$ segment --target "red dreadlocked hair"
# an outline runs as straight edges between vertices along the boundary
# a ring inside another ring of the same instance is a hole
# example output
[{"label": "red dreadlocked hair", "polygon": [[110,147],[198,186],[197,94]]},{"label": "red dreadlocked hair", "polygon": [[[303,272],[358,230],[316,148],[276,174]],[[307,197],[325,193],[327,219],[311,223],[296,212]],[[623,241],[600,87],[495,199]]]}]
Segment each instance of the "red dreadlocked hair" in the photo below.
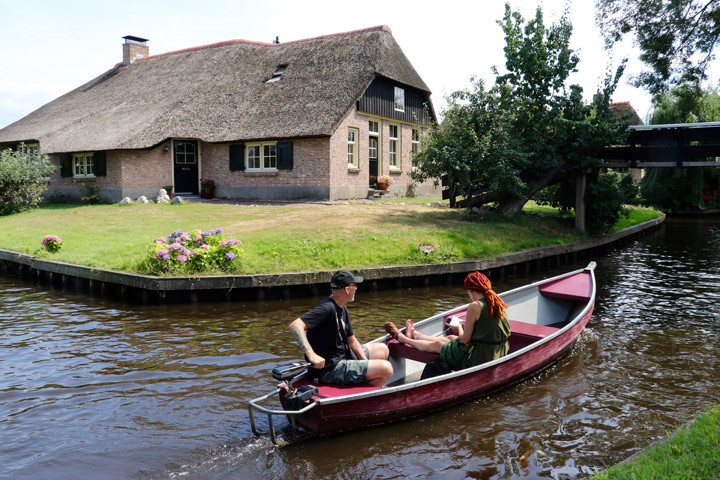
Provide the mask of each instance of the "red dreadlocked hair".
[{"label": "red dreadlocked hair", "polygon": [[506,303],[493,291],[491,283],[487,276],[478,271],[468,274],[464,282],[464,285],[467,290],[474,290],[483,293],[488,304],[490,315],[495,318],[500,318],[504,315],[505,311],[508,307]]}]

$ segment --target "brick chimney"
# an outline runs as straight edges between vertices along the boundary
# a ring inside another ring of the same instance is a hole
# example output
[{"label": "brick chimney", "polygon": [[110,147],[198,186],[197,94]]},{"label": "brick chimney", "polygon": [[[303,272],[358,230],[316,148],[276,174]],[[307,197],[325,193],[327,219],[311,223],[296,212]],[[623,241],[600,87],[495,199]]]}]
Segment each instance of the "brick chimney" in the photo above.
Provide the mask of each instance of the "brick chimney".
[{"label": "brick chimney", "polygon": [[128,35],[123,37],[126,41],[123,45],[123,65],[127,66],[134,62],[135,60],[149,56],[149,47],[147,44],[148,39]]}]

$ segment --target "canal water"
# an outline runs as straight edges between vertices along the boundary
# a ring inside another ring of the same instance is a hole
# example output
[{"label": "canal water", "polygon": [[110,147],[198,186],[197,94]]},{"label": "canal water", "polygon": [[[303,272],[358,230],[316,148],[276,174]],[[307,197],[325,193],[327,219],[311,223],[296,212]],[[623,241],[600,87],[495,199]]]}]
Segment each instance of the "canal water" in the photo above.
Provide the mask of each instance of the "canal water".
[{"label": "canal water", "polygon": [[[657,232],[596,259],[598,288],[595,312],[572,352],[551,368],[525,382],[494,395],[410,421],[323,438],[309,439],[279,449],[267,437],[255,438],[250,429],[245,402],[275,388],[269,372],[275,365],[300,358],[287,326],[320,298],[267,303],[129,306],[0,277],[0,478],[236,479],[275,478],[304,479],[435,478],[439,479],[582,478],[620,461],[689,420],[709,405],[720,403],[720,223],[716,220],[670,220]],[[350,309],[358,337],[364,342],[381,335],[385,320],[419,319],[467,301],[461,285],[371,293],[360,290]],[[584,262],[524,277],[496,279],[498,292],[583,266]],[[288,436],[287,422],[280,420],[280,433]]]}]

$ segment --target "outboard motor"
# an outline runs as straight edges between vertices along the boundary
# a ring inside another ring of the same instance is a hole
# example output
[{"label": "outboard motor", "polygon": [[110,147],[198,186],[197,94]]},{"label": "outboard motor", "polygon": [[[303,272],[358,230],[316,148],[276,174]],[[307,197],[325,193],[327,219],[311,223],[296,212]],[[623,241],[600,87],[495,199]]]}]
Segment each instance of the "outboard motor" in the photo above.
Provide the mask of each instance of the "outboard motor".
[{"label": "outboard motor", "polygon": [[293,389],[285,398],[285,410],[299,410],[307,406],[306,402],[318,393],[317,387],[312,385],[306,385],[297,389]]}]

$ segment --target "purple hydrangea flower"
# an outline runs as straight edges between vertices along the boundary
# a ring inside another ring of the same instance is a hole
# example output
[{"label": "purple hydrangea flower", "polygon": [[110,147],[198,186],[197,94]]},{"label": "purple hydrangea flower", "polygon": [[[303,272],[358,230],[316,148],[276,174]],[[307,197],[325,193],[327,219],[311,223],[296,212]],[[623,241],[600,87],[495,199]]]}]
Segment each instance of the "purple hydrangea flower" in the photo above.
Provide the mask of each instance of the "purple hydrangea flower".
[{"label": "purple hydrangea flower", "polygon": [[205,244],[202,245],[201,244],[199,248],[203,250],[209,250],[209,245]]},{"label": "purple hydrangea flower", "polygon": [[169,250],[161,250],[156,254],[156,258],[161,259],[167,259],[164,257],[168,257],[169,259]]},{"label": "purple hydrangea flower", "polygon": [[158,237],[153,240],[153,243],[165,243],[166,239],[163,237]]},{"label": "purple hydrangea flower", "polygon": [[187,257],[185,255],[181,254],[176,256],[176,260],[180,262],[185,262],[187,261]]},{"label": "purple hydrangea flower", "polygon": [[231,252],[229,252],[225,254],[225,258],[228,260],[232,260],[236,258],[236,255],[233,253]]}]

